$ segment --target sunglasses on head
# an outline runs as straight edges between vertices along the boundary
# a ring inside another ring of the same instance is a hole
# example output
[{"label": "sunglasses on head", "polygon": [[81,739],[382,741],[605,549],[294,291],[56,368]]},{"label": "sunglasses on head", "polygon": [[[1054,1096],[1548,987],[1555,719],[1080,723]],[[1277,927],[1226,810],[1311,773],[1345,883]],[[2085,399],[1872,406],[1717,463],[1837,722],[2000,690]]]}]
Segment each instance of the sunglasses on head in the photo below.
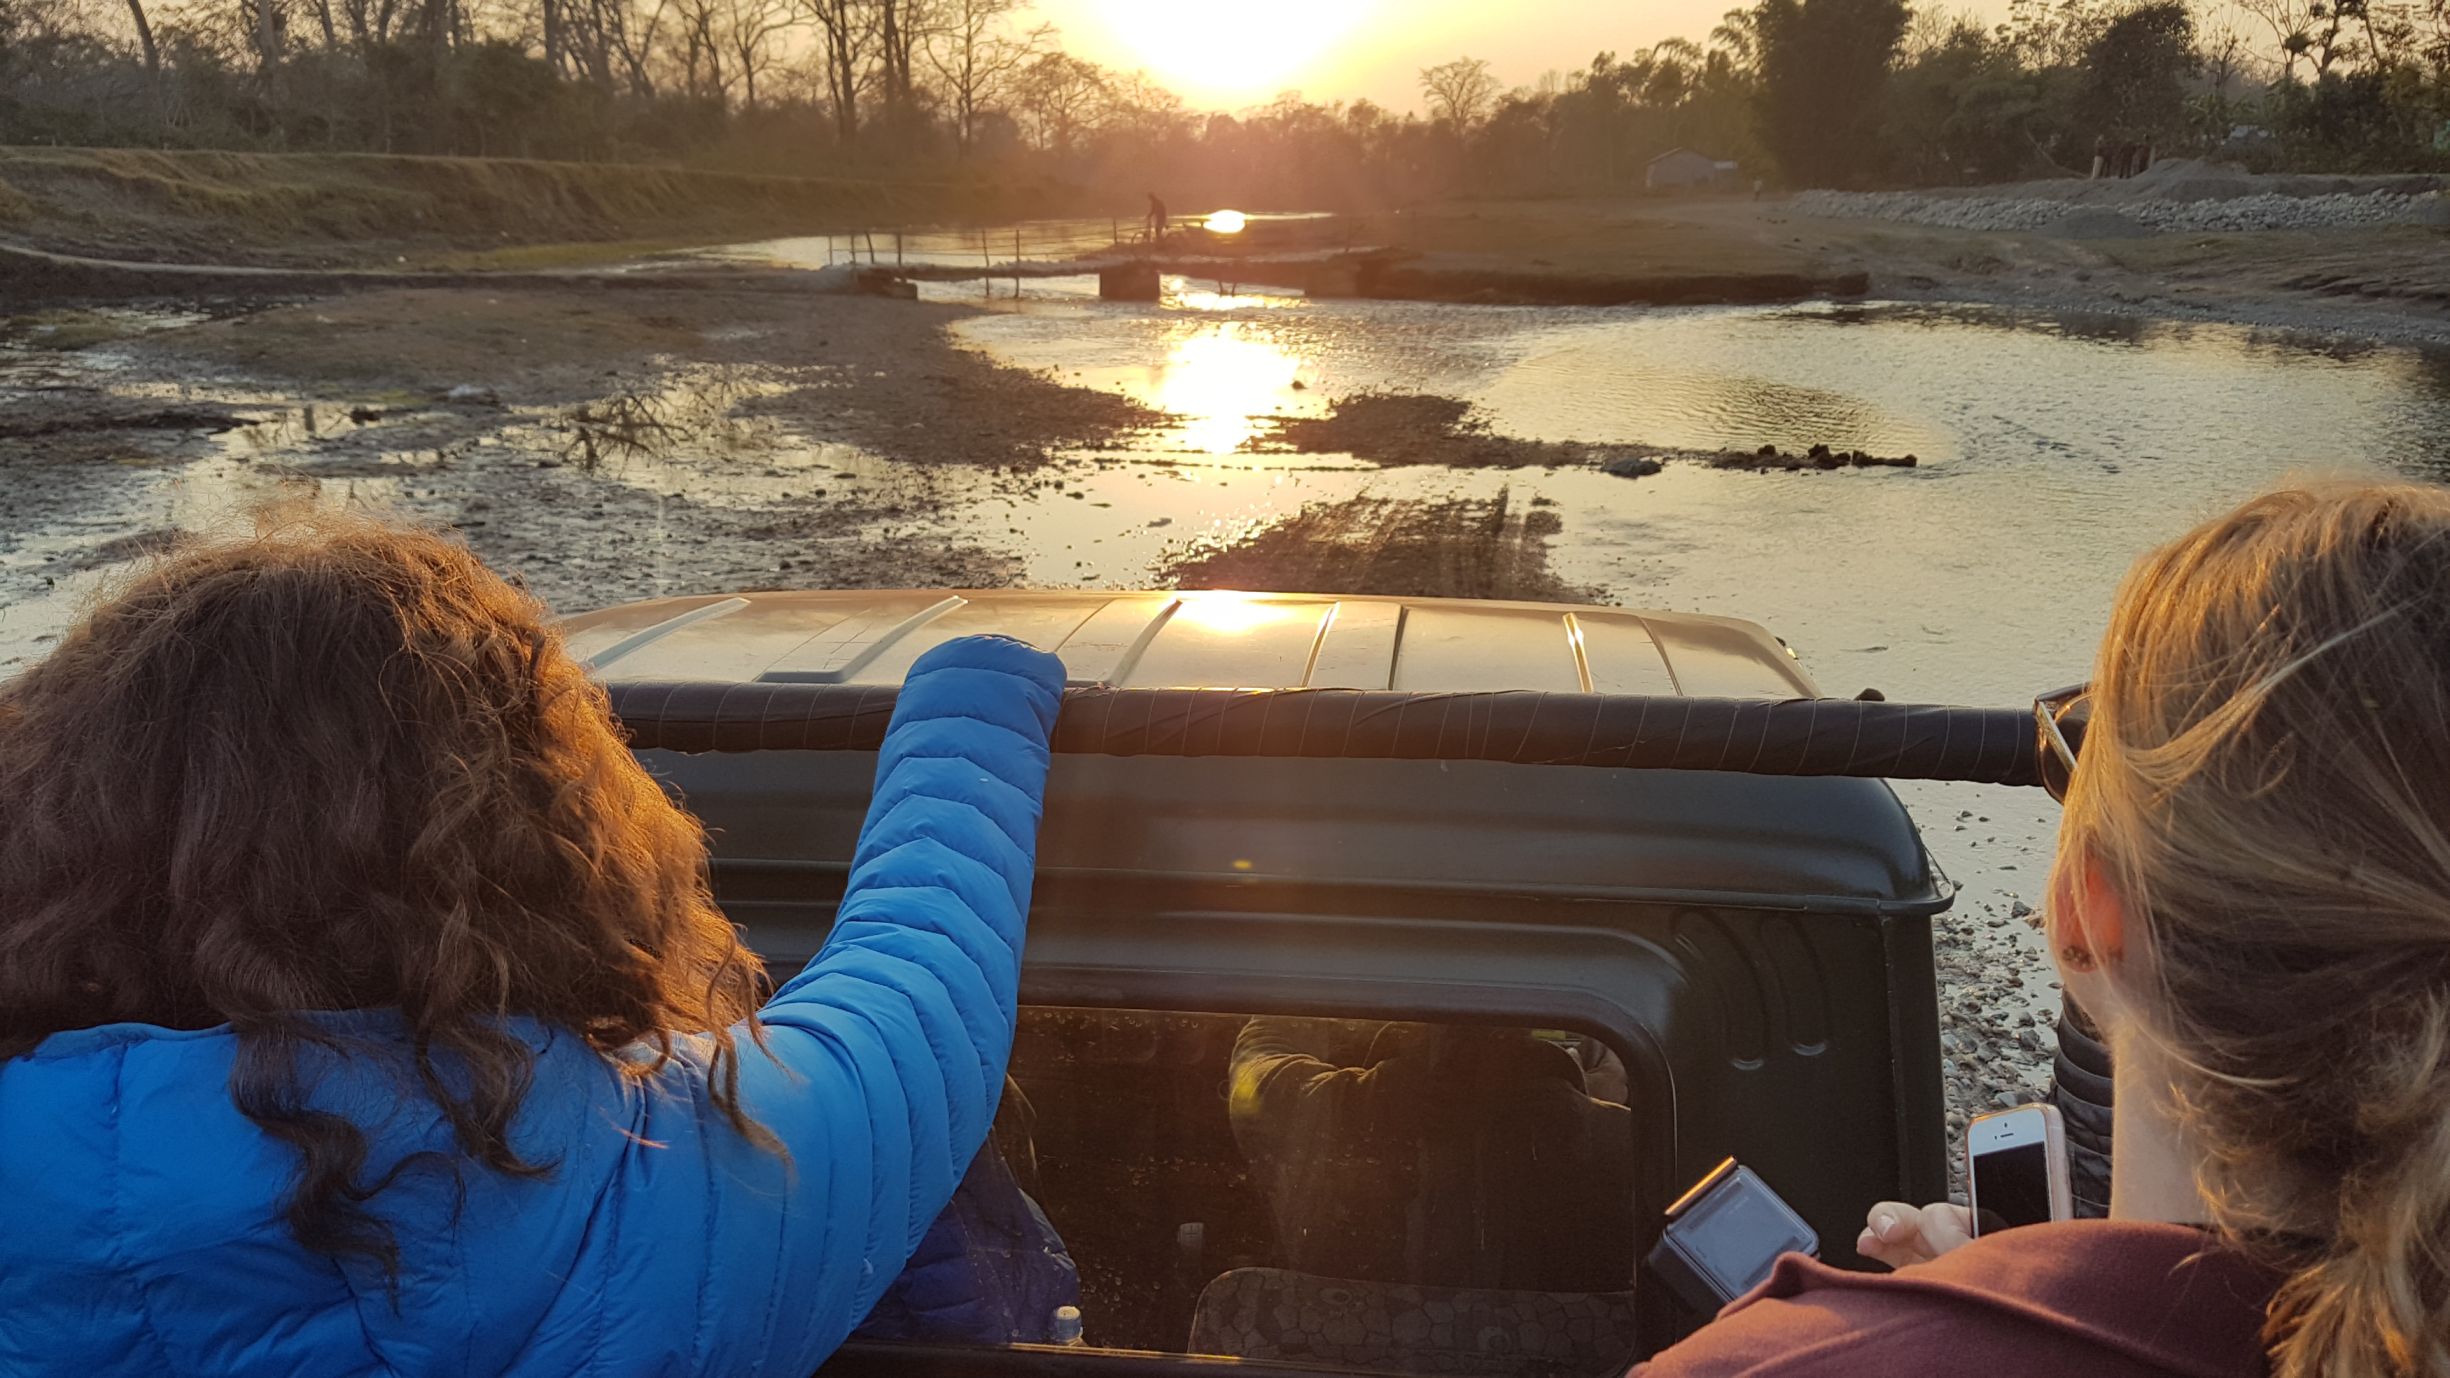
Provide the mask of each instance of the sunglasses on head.
[{"label": "sunglasses on head", "polygon": [[2065,802],[2090,716],[2090,684],[2056,690],[2036,698],[2034,707],[2039,745],[2039,761],[2042,784],[2054,800]]}]

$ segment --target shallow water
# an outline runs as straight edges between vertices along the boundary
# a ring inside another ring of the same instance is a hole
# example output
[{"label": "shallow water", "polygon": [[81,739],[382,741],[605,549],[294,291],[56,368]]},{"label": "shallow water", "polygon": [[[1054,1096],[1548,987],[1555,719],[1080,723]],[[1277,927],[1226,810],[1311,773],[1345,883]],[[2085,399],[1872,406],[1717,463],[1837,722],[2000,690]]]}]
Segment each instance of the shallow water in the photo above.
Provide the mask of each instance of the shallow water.
[{"label": "shallow water", "polygon": [[[943,267],[990,267],[1018,262],[1052,262],[1101,252],[1140,241],[1145,224],[1141,220],[1118,218],[1055,218],[987,226],[806,236],[717,246],[694,251],[691,256],[721,261],[775,264],[801,268],[819,268],[841,263]],[[1321,212],[1246,213],[1249,224],[1331,219]],[[1204,223],[1209,212],[1201,211],[1175,217],[1177,231]]]},{"label": "shallow water", "polygon": [[[1073,455],[1029,476],[896,465],[774,425],[755,405],[781,383],[761,373],[675,364],[653,406],[676,424],[664,442],[604,451],[591,470],[607,483],[733,511],[785,500],[941,504],[945,531],[1018,560],[1024,583],[1142,588],[1176,558],[1237,543],[1310,505],[1366,497],[1401,501],[1508,494],[1556,513],[1555,572],[1615,603],[1750,616],[1787,639],[1829,693],[1877,687],[1893,698],[2005,705],[2084,676],[2118,577],[2141,551],[2293,470],[2356,467],[2450,476],[2450,358],[2410,349],[2351,345],[2233,328],[1900,305],[1629,311],[1310,300],[1178,278],[1158,305],[1104,304],[1082,278],[1026,282],[1022,299],[954,325],[956,340],[1003,362],[1134,395],[1179,419],[1128,450]],[[1473,402],[1497,432],[1625,450],[1829,445],[1920,456],[1918,469],[1750,474],[1681,463],[1636,482],[1585,469],[1382,468],[1343,456],[1253,452],[1273,417],[1321,413],[1340,397],[1371,389],[1441,393]],[[333,434],[356,423],[269,397],[263,425],[228,434],[205,464],[115,478],[71,527],[0,540],[0,572],[30,589],[67,555],[128,531],[201,524],[201,511],[274,479],[255,464],[315,450],[317,472],[375,500],[415,475],[381,422],[345,439],[360,468],[334,467]],[[2039,796],[1951,785],[1904,790],[1972,908],[2037,901],[2055,814]],[[0,610],[0,672],[38,650],[104,571],[81,566]],[[568,460],[574,424],[568,414],[519,415],[488,443]],[[107,382],[110,354],[0,359],[1,384],[52,386],[50,371]],[[945,284],[929,295],[968,296],[976,284]]]},{"label": "shallow water", "polygon": [[[1085,482],[1114,507],[1081,512],[1058,500],[1005,503],[996,519],[1046,536],[1026,554],[1032,580],[1131,585],[1162,555],[1247,533],[1318,500],[1512,495],[1549,502],[1564,524],[1551,549],[1557,573],[1617,603],[1753,617],[1790,641],[1827,692],[1877,687],[1895,699],[2010,705],[2085,675],[2119,576],[2147,548],[2293,471],[2360,469],[2450,476],[2450,357],[2225,327],[1887,304],[1637,312],[1322,301],[1163,307],[1027,301],[956,326],[957,338],[1003,361],[1121,390],[1186,416],[1152,447],[1174,452],[1170,469],[1091,469]],[[1438,392],[1472,401],[1500,433],[1641,448],[1835,447],[1918,455],[1919,469],[1751,474],[1676,463],[1656,477],[1626,482],[1588,469],[1505,471],[1354,467],[1316,458],[1236,452],[1267,415],[1317,411],[1338,395],[1372,389]],[[1977,906],[2039,901],[2056,811],[2038,795],[1960,786],[1905,787],[1937,855]]]}]

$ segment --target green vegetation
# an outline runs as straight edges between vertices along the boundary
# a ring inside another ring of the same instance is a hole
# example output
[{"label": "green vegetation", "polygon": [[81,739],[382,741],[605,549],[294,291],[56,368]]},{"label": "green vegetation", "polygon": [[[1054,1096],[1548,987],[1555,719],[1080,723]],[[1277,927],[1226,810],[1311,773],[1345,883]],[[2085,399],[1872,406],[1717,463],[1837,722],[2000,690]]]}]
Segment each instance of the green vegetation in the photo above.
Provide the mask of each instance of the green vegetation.
[{"label": "green vegetation", "polygon": [[1776,165],[1798,181],[1864,183],[1886,170],[1882,140],[1883,97],[1892,63],[1910,16],[1905,0],[1762,0],[1750,17],[1759,53],[1755,103],[1761,137]]}]

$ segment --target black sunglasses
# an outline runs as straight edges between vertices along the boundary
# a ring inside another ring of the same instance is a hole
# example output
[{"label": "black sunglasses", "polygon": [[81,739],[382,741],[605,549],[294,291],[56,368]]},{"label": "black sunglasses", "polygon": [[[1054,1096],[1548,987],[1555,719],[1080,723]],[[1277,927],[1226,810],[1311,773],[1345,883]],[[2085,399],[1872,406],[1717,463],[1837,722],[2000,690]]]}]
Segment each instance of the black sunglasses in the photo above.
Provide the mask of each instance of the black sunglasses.
[{"label": "black sunglasses", "polygon": [[2090,688],[2088,683],[2053,691],[2037,698],[2034,707],[2039,743],[2039,765],[2042,784],[2055,801],[2065,802],[2091,713]]}]

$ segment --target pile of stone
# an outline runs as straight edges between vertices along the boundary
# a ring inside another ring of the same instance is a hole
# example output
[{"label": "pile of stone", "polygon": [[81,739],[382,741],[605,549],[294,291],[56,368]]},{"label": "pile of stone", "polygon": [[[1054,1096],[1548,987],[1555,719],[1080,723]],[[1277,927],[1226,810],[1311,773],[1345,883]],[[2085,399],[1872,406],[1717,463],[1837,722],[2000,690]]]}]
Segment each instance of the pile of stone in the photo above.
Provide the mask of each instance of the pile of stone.
[{"label": "pile of stone", "polygon": [[[1765,444],[1756,451],[1725,451],[1697,456],[1712,467],[1748,471],[1789,471],[1887,467],[1912,468],[1920,463],[1915,455],[1882,456],[1859,450],[1843,451],[1818,443],[1801,453],[1784,452],[1773,444]],[[1637,479],[1660,474],[1666,461],[1662,456],[1637,454],[1605,459],[1600,466],[1604,473],[1620,478]]]},{"label": "pile of stone", "polygon": [[1821,469],[1889,467],[1915,468],[1919,462],[1916,455],[1882,456],[1859,450],[1842,451],[1825,444],[1816,444],[1800,454],[1781,451],[1776,445],[1766,444],[1753,452],[1725,452],[1711,459],[1715,467],[1731,469],[1795,471],[1810,468]]},{"label": "pile of stone", "polygon": [[2402,224],[2450,224],[2450,201],[2440,191],[2415,194],[2385,191],[2299,196],[2268,192],[2223,199],[2179,200],[2125,199],[2114,207],[2072,206],[2067,199],[2048,197],[1937,196],[1910,192],[1860,193],[1813,191],[1797,196],[1794,207],[1803,214],[1833,218],[1876,219],[1971,230],[2061,233],[2077,238],[2120,237],[2131,224],[2137,233],[2266,231]]}]

